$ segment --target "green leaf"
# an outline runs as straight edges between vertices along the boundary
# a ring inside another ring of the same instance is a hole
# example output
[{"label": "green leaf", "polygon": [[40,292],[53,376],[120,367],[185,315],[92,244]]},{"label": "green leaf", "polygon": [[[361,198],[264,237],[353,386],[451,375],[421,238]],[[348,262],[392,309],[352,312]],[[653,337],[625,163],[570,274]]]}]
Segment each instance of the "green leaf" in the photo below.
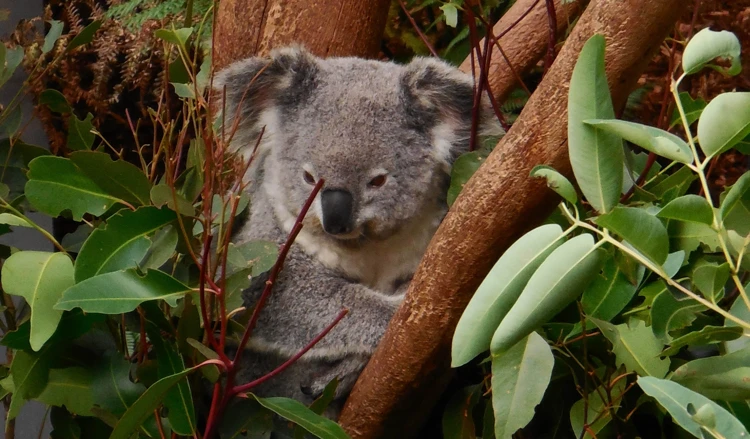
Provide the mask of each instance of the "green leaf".
[{"label": "green leaf", "polygon": [[669,332],[687,327],[697,318],[697,314],[705,310],[705,307],[693,299],[685,299],[679,300],[668,290],[661,293],[654,299],[651,310],[651,315],[652,329],[655,336],[668,343],[672,338]]},{"label": "green leaf", "polygon": [[93,115],[89,112],[84,120],[80,120],[72,113],[69,119],[67,142],[66,144],[68,149],[72,151],[83,150],[90,150],[94,142],[95,136],[92,131],[94,127],[92,123]]},{"label": "green leaf", "polygon": [[614,325],[597,319],[589,318],[597,326],[605,337],[612,343],[617,365],[623,364],[628,371],[633,371],[642,376],[664,377],[668,371],[670,363],[669,359],[659,359],[664,344],[658,340],[642,320],[634,320],[638,323],[634,327],[627,324]]},{"label": "green leaf", "polygon": [[[187,343],[195,349],[203,359],[219,359],[218,354],[195,339],[187,338]],[[201,368],[201,371],[208,380],[214,383],[219,380],[220,374],[217,366],[213,365],[208,365]]]},{"label": "green leaf", "polygon": [[47,383],[49,373],[50,363],[53,357],[53,349],[47,348],[38,353],[31,353],[24,351],[19,351],[15,352],[10,368],[10,374],[14,387],[13,393],[7,414],[6,423],[15,418],[25,401],[36,397],[42,392]]},{"label": "green leaf", "polygon": [[[750,310],[744,300],[738,295],[728,312],[733,316],[736,317],[745,322],[750,322]],[[743,337],[737,340],[726,342],[724,345],[727,353],[735,352],[748,346],[750,346],[750,330],[746,329],[743,333]],[[729,319],[725,319],[724,326],[729,328],[739,326],[737,323]],[[746,291],[750,290],[750,285],[746,285],[745,288]]]},{"label": "green leaf", "polygon": [[31,309],[31,320],[30,345],[33,350],[38,351],[55,331],[62,316],[62,311],[53,308],[66,289],[73,285],[73,264],[70,258],[64,253],[54,253],[30,251],[21,251],[14,254],[3,264],[1,273],[3,286],[7,293],[25,298]]},{"label": "green leaf", "polygon": [[[700,98],[693,100],[689,93],[690,92],[680,92],[679,97],[682,104],[685,115],[689,125],[691,125],[697,120],[698,120],[702,112],[706,105],[706,101]],[[675,108],[670,119],[670,124],[669,129],[681,123],[681,117],[677,108]]]},{"label": "green leaf", "polygon": [[162,402],[170,389],[182,380],[190,373],[194,371],[198,367],[194,367],[189,369],[184,370],[179,373],[165,377],[159,380],[146,390],[127,410],[122,416],[115,427],[109,439],[128,439],[140,428],[141,424],[149,418]]},{"label": "green leaf", "polygon": [[[693,36],[688,43],[683,53],[682,62],[682,67],[685,75],[696,73],[707,66],[728,75],[737,75],[741,70],[740,57],[741,49],[739,40],[733,33],[726,31],[713,31],[708,28],[704,28]],[[717,65],[708,64],[716,58],[732,61],[729,68],[721,67]]]},{"label": "green leaf", "polygon": [[573,172],[581,190],[594,209],[601,213],[607,213],[619,202],[623,179],[624,157],[622,141],[619,136],[586,125],[583,121],[591,119],[611,119],[615,117],[604,68],[604,36],[598,34],[591,37],[583,46],[570,81],[568,108],[568,134],[569,154]]},{"label": "green leaf", "polygon": [[196,99],[195,91],[195,87],[193,83],[189,83],[185,84],[182,83],[172,82],[174,89],[176,95],[184,99]]},{"label": "green leaf", "polygon": [[446,23],[449,27],[456,28],[458,20],[458,12],[455,4],[447,3],[439,7],[444,13]]},{"label": "green leaf", "polygon": [[271,269],[275,263],[278,257],[278,244],[271,241],[255,240],[236,245],[230,242],[228,252],[228,261],[235,270],[231,270],[230,273],[235,273],[240,270],[251,268],[250,274],[255,277]]},{"label": "green leaf", "polygon": [[682,347],[687,346],[700,346],[735,340],[742,336],[743,332],[742,328],[737,326],[733,327],[722,327],[709,325],[703,327],[698,331],[694,331],[690,332],[685,335],[675,339],[670,343],[670,347],[662,352],[660,356],[669,356],[677,354]]},{"label": "green leaf", "polygon": [[748,437],[748,432],[740,422],[724,409],[709,399],[674,382],[653,377],[639,377],[637,381],[642,390],[648,395],[656,399],[670,414],[675,422],[688,432],[699,438],[704,438],[701,425],[694,421],[688,410],[690,403],[694,407],[701,407],[708,405],[714,409],[716,422],[715,431],[725,438],[737,438]]},{"label": "green leaf", "polygon": [[72,110],[64,95],[59,91],[52,89],[43,90],[39,97],[38,105],[46,105],[52,111],[58,113],[70,113]]},{"label": "green leaf", "polygon": [[671,380],[680,384],[711,399],[731,401],[741,401],[750,400],[750,347],[725,355],[703,358],[691,361],[678,368],[671,377]]},{"label": "green leaf", "polygon": [[95,20],[89,24],[77,35],[68,43],[66,51],[71,51],[76,48],[89,43],[93,41],[94,36],[96,32],[102,25],[102,20]]},{"label": "green leaf", "polygon": [[61,407],[65,406],[68,411],[77,415],[84,416],[92,416],[91,409],[94,405],[92,390],[92,386],[93,378],[90,371],[79,367],[74,367],[63,369],[50,369],[46,387],[35,399],[47,405]]},{"label": "green leaf", "polygon": [[723,292],[724,286],[728,280],[730,275],[730,265],[726,262],[722,264],[707,263],[695,267],[692,274],[691,280],[702,294],[709,300],[715,303],[720,299],[720,293]]},{"label": "green leaf", "polygon": [[475,437],[475,426],[473,414],[472,412],[479,401],[482,391],[481,385],[474,385],[460,388],[446,403],[442,418],[442,434],[443,439],[462,439]]},{"label": "green leaf", "polygon": [[5,57],[5,61],[0,64],[0,87],[2,87],[11,77],[24,58],[24,50],[21,46],[14,49],[10,49],[4,48]]},{"label": "green leaf", "polygon": [[56,20],[51,20],[47,22],[50,24],[50,29],[45,36],[43,45],[42,46],[42,53],[45,54],[49,52],[54,48],[55,44],[62,34],[64,26],[63,22]]},{"label": "green leaf", "polygon": [[727,191],[719,209],[719,217],[723,226],[729,230],[733,230],[742,236],[747,236],[750,232],[750,202],[750,172],[745,172],[729,190]]},{"label": "green leaf", "polygon": [[671,247],[688,252],[692,251],[702,245],[707,248],[709,252],[717,251],[720,247],[717,233],[708,225],[701,223],[691,222],[675,221],[670,224],[669,229],[670,243]]},{"label": "green leaf", "polygon": [[[178,383],[166,393],[163,402],[168,411],[168,418],[173,431],[180,435],[193,436],[196,432],[196,415],[189,383],[186,379]],[[147,327],[150,340],[153,346],[157,361],[158,375],[160,379],[179,374],[185,370],[184,362],[173,343],[169,343],[161,337],[160,330],[150,323]]]},{"label": "green leaf", "polygon": [[124,413],[138,398],[146,390],[142,383],[133,383],[130,378],[130,363],[115,352],[110,352],[105,355],[105,361],[97,370],[93,375],[93,379],[92,390],[95,404],[105,410],[118,417]]},{"label": "green leaf", "polygon": [[138,266],[145,268],[149,268],[158,269],[163,265],[174,255],[179,239],[179,234],[178,230],[175,226],[169,225],[156,232],[151,241],[151,245],[143,259]]},{"label": "green leaf", "polygon": [[[570,422],[576,438],[592,438],[588,431],[598,434],[612,419],[612,413],[617,411],[621,405],[622,397],[626,387],[626,380],[620,379],[614,385],[600,386],[595,390],[588,393],[585,400],[581,399],[575,402],[570,410]],[[583,436],[584,424],[584,418],[587,422],[588,432]],[[585,407],[587,411],[585,418],[584,411]]]},{"label": "green leaf", "polygon": [[574,237],[558,247],[548,256],[531,277],[515,303],[505,317],[500,323],[491,340],[491,351],[493,356],[501,355],[536,328],[550,319],[581,294],[599,270],[603,251],[598,248],[590,235],[585,234]]},{"label": "green leaf", "polygon": [[692,194],[688,194],[677,198],[668,203],[657,213],[656,217],[667,219],[673,219],[683,221],[691,221],[711,225],[713,222],[713,210],[704,197]]},{"label": "green leaf", "polygon": [[690,168],[684,166],[664,179],[656,179],[651,183],[644,186],[644,189],[660,199],[663,203],[667,203],[673,199],[686,193],[692,183],[699,178]]},{"label": "green leaf", "polygon": [[574,187],[567,178],[550,166],[542,165],[537,165],[532,170],[530,174],[531,177],[540,177],[546,179],[548,187],[556,192],[571,204],[575,204],[578,200],[578,197]]},{"label": "green leaf", "polygon": [[738,143],[750,133],[750,92],[729,92],[718,95],[705,108],[698,122],[698,137],[701,148],[705,154],[709,158],[728,150]]},{"label": "green leaf", "polygon": [[292,422],[300,426],[310,433],[317,437],[327,439],[347,439],[349,437],[340,426],[331,420],[316,414],[298,401],[292,399],[279,397],[261,398],[255,395],[252,395],[263,407]]},{"label": "green leaf", "polygon": [[459,156],[455,161],[451,170],[451,181],[447,196],[447,200],[449,207],[453,204],[463,188],[476,171],[485,160],[487,156],[486,151],[472,151]]},{"label": "green leaf", "polygon": [[120,314],[134,310],[140,303],[152,300],[164,300],[172,306],[176,306],[176,300],[191,291],[191,289],[167,274],[156,270],[148,270],[144,276],[134,269],[123,270],[99,275],[78,283],[65,291],[59,302],[55,305],[55,309],[69,310],[78,307],[85,311],[106,314]]},{"label": "green leaf", "polygon": [[264,408],[255,399],[247,399],[235,398],[228,406],[219,427],[220,437],[223,439],[260,439],[269,437],[274,427],[274,416],[272,412]]},{"label": "green leaf", "polygon": [[145,205],[150,204],[150,196],[151,184],[143,171],[132,164],[122,160],[112,161],[109,154],[91,151],[80,151],[72,154],[70,158],[80,170],[101,188],[111,195],[135,205]]},{"label": "green leaf", "polygon": [[44,156],[35,159],[29,164],[30,170],[28,174],[29,180],[26,184],[25,193],[28,200],[36,209],[51,216],[57,216],[66,210],[70,210],[75,221],[80,221],[85,213],[99,216],[108,210],[114,204],[122,201],[106,192],[79,170],[71,160],[60,157]]},{"label": "green leaf", "polygon": [[0,142],[0,162],[7,171],[7,167],[14,167],[23,169],[27,169],[30,162],[37,157],[47,155],[51,155],[49,151],[43,148],[25,143],[17,139],[2,139]]},{"label": "green leaf", "polygon": [[14,105],[13,107],[5,108],[0,114],[2,121],[0,124],[0,133],[9,137],[14,137],[19,129],[23,119],[23,113],[20,105]]},{"label": "green leaf", "polygon": [[94,230],[83,245],[76,260],[75,277],[77,283],[98,275],[137,266],[146,255],[151,245],[149,238],[158,230],[174,221],[176,217],[174,212],[165,208],[159,209],[152,206],[145,206],[133,211],[124,209],[112,216],[104,227]]},{"label": "green leaf", "polygon": [[20,226],[29,228],[34,226],[25,219],[13,214],[9,213],[0,213],[0,224],[6,224],[12,226]]},{"label": "green leaf", "polygon": [[166,205],[172,210],[177,212],[182,215],[187,216],[191,216],[195,215],[195,210],[192,204],[181,195],[178,193],[173,193],[171,188],[165,184],[157,184],[151,188],[150,195],[151,200],[155,206],[160,207]]},{"label": "green leaf", "polygon": [[527,425],[534,416],[536,406],[540,403],[549,384],[554,364],[554,357],[550,348],[546,341],[536,332],[532,332],[529,336],[513,346],[504,355],[492,358],[492,405],[494,410],[495,424],[495,437],[500,438],[509,438],[519,429]]},{"label": "green leaf", "polygon": [[678,273],[682,266],[685,261],[685,251],[681,250],[669,254],[666,261],[662,266],[663,270],[667,277],[671,279]]},{"label": "green leaf", "polygon": [[617,206],[609,213],[600,216],[594,221],[600,226],[608,229],[621,237],[641,253],[659,265],[663,264],[668,256],[669,244],[669,238],[666,230],[659,219],[650,214],[644,209]]},{"label": "green leaf", "polygon": [[155,31],[155,36],[167,42],[185,47],[187,40],[193,32],[192,26],[187,28],[173,29],[159,29]]},{"label": "green leaf", "polygon": [[598,129],[618,136],[653,153],[671,160],[690,165],[693,161],[693,157],[689,145],[680,138],[666,131],[653,127],[636,123],[613,119],[592,119],[582,121]]},{"label": "green leaf", "polygon": [[557,224],[548,224],[530,231],[514,243],[499,259],[477,290],[457,324],[452,343],[452,367],[457,367],[467,363],[472,359],[489,348],[492,337],[500,323],[514,304],[533,274],[551,252],[562,244],[563,231]]}]

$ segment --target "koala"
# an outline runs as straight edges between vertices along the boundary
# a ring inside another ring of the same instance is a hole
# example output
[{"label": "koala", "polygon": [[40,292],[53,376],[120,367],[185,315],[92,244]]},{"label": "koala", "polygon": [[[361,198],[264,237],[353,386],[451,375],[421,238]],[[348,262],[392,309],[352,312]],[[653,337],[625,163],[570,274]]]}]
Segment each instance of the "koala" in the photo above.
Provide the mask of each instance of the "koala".
[{"label": "koala", "polygon": [[[255,394],[292,397],[309,405],[335,377],[339,381],[329,416],[334,418],[377,345],[404,294],[429,241],[447,211],[446,198],[450,167],[457,156],[467,150],[471,131],[474,88],[472,78],[436,58],[417,58],[407,65],[354,58],[319,58],[298,47],[275,50],[268,59],[255,57],[236,62],[217,74],[213,83],[224,113],[224,131],[231,149],[249,157],[261,135],[253,165],[245,176],[251,201],[247,220],[234,232],[233,243],[266,240],[284,243],[301,209],[319,179],[325,180],[287,257],[242,358],[242,369],[237,381],[246,382],[266,374],[297,353],[334,320],[342,309],[349,309],[348,315],[322,340],[284,372],[252,390]],[[255,306],[267,278],[260,276],[243,295],[247,307]],[[490,108],[483,104],[481,113],[484,132],[501,133]]]}]

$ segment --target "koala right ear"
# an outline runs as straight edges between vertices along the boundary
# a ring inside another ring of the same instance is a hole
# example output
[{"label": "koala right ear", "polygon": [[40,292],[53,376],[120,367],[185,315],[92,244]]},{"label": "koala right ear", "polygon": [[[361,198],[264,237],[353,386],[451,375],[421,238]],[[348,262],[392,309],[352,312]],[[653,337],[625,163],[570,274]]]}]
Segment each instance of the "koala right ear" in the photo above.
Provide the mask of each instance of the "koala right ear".
[{"label": "koala right ear", "polygon": [[216,113],[223,112],[223,134],[228,138],[232,137],[231,150],[237,150],[246,147],[252,148],[261,129],[266,125],[265,137],[278,127],[270,126],[275,123],[273,115],[276,108],[294,106],[304,101],[314,88],[318,68],[317,59],[301,46],[273,50],[269,58],[254,57],[235,62],[216,74],[213,83]]}]

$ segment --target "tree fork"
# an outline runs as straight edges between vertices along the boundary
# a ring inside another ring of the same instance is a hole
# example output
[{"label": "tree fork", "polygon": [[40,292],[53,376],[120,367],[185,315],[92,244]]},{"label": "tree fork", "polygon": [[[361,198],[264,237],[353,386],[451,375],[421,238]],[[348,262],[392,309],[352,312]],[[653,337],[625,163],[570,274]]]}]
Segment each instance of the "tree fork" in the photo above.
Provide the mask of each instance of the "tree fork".
[{"label": "tree fork", "polygon": [[378,54],[390,4],[389,0],[332,0],[326,1],[312,0],[221,0],[218,5],[214,41],[214,67],[217,71],[234,61],[248,57],[267,55],[271,49],[297,43],[302,44],[315,54],[321,56],[355,56],[375,58]]},{"label": "tree fork", "polygon": [[[607,40],[606,69],[615,106],[622,106],[642,72],[678,17],[681,0],[647,1],[594,0],[589,4],[553,64],[512,128],[465,187],[433,238],[411,284],[405,300],[397,312],[377,350],[355,386],[339,421],[353,438],[410,437],[417,432],[450,377],[450,349],[453,332],[460,316],[472,295],[499,256],[523,233],[530,228],[529,218],[544,219],[560,200],[543,182],[529,177],[530,170],[537,164],[548,164],[570,178],[572,173],[567,154],[567,97],[570,75],[584,42],[595,33],[602,33]],[[529,35],[512,32],[507,35],[506,47],[521,44]],[[540,29],[547,29],[546,21]]]}]

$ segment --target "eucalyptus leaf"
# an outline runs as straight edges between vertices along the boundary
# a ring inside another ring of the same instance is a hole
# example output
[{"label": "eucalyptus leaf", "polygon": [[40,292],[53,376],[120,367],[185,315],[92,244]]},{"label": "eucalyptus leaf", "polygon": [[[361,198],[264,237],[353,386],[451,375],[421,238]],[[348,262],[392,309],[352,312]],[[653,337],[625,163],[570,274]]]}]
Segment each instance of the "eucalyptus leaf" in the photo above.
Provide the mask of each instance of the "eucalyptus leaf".
[{"label": "eucalyptus leaf", "polygon": [[458,12],[455,4],[447,3],[439,7],[443,12],[445,19],[446,23],[449,27],[456,28],[458,20]]},{"label": "eucalyptus leaf", "polygon": [[731,401],[741,401],[750,400],[750,346],[741,350],[725,355],[697,359],[680,366],[672,375],[671,380],[680,384],[711,399]]},{"label": "eucalyptus leaf", "polygon": [[143,171],[132,164],[122,160],[113,161],[108,154],[94,151],[81,151],[71,154],[70,158],[80,170],[100,187],[111,195],[134,205],[146,205],[150,203],[150,196],[151,184]]},{"label": "eucalyptus leaf", "polygon": [[519,429],[527,425],[534,416],[536,406],[540,403],[549,384],[554,364],[554,357],[550,348],[546,341],[535,332],[532,333],[512,347],[504,355],[492,358],[492,405],[494,410],[496,438],[510,438]]},{"label": "eucalyptus leaf", "polygon": [[146,275],[141,275],[135,268],[93,276],[67,289],[54,309],[69,310],[78,307],[85,311],[106,314],[119,314],[131,311],[143,302],[153,300],[165,300],[171,306],[176,306],[176,301],[192,290],[168,274],[155,270],[147,270]]},{"label": "eucalyptus leaf", "polygon": [[632,371],[642,376],[664,377],[668,371],[670,363],[669,359],[660,359],[659,355],[662,351],[663,343],[658,340],[643,321],[637,320],[631,327],[627,324],[614,325],[598,319],[589,318],[596,325],[613,346],[612,351],[615,355],[617,365],[623,364],[628,371]]},{"label": "eucalyptus leaf", "polygon": [[102,25],[102,20],[95,20],[90,23],[82,30],[68,43],[66,50],[71,51],[76,48],[89,43],[93,41],[94,36],[96,32]]},{"label": "eucalyptus leaf", "polygon": [[146,390],[142,383],[133,383],[130,377],[130,363],[115,352],[109,352],[104,355],[103,361],[92,375],[93,383],[91,387],[95,404],[105,410],[118,417],[124,413],[138,398]]},{"label": "eucalyptus leaf", "polygon": [[538,177],[545,178],[548,187],[556,192],[571,204],[576,204],[578,197],[574,187],[568,179],[553,168],[545,165],[537,165],[532,170],[530,174],[531,177]]},{"label": "eucalyptus leaf", "polygon": [[173,193],[171,188],[165,184],[157,184],[151,188],[150,195],[151,201],[158,207],[166,205],[172,210],[177,212],[181,215],[187,216],[191,216],[195,215],[195,209],[191,203],[178,193]]},{"label": "eucalyptus leaf", "polygon": [[489,348],[492,337],[498,326],[516,301],[532,275],[551,252],[562,244],[563,230],[557,225],[548,223],[527,233],[507,249],[488,274],[472,298],[457,324],[452,343],[452,367],[461,366]]},{"label": "eucalyptus leaf", "polygon": [[24,57],[24,51],[23,47],[17,47],[13,49],[10,49],[3,47],[3,52],[5,55],[4,63],[0,63],[0,88],[10,79],[17,68],[21,63]]},{"label": "eucalyptus leaf", "polygon": [[50,24],[50,28],[45,36],[44,41],[42,47],[42,53],[45,54],[51,51],[62,34],[64,26],[63,22],[56,20],[51,20],[47,22]]},{"label": "eucalyptus leaf", "polygon": [[693,156],[691,151],[689,145],[680,138],[666,131],[653,127],[636,123],[614,119],[606,120],[602,119],[583,120],[583,122],[596,128],[616,135],[651,152],[674,161],[690,165],[693,161]]},{"label": "eucalyptus leaf", "polygon": [[704,438],[701,425],[694,421],[688,410],[689,403],[698,408],[708,405],[714,410],[716,422],[715,431],[725,438],[739,438],[748,437],[749,433],[742,424],[727,411],[709,399],[674,382],[653,377],[639,377],[637,381],[642,390],[648,395],[656,399],[670,414],[675,422],[688,432],[699,438]]},{"label": "eucalyptus leaf", "polygon": [[685,298],[681,300],[676,299],[670,291],[666,290],[659,294],[654,300],[651,309],[651,316],[652,328],[654,335],[663,341],[668,342],[673,340],[669,332],[687,327],[697,318],[697,314],[705,310],[705,307],[693,299]]},{"label": "eucalyptus leaf", "polygon": [[451,169],[451,181],[447,196],[447,200],[449,207],[453,204],[464,186],[469,180],[484,161],[487,156],[486,152],[481,151],[473,151],[463,154],[456,159]]},{"label": "eucalyptus leaf", "polygon": [[112,216],[104,227],[94,230],[81,248],[76,261],[75,272],[75,278],[77,283],[98,275],[137,266],[143,259],[151,246],[151,241],[147,238],[175,220],[176,216],[174,212],[165,208],[159,209],[152,206],[146,206],[133,211],[124,209]]},{"label": "eucalyptus leaf", "polygon": [[660,218],[697,222],[710,225],[713,223],[713,210],[704,197],[692,194],[688,194],[677,198],[666,204],[659,212],[656,216]]},{"label": "eucalyptus leaf", "polygon": [[726,228],[735,231],[743,237],[750,233],[750,195],[750,171],[744,173],[726,193],[720,206],[719,211],[719,215],[722,225]]},{"label": "eucalyptus leaf", "polygon": [[298,401],[293,399],[277,397],[261,398],[255,395],[252,395],[263,407],[292,422],[300,426],[310,433],[319,438],[326,439],[348,439],[349,437],[341,427],[333,421],[315,413]]},{"label": "eucalyptus leaf", "polygon": [[91,409],[93,405],[92,382],[92,376],[89,370],[79,367],[73,367],[62,369],[50,369],[47,383],[43,391],[34,399],[50,406],[64,407],[70,412],[82,416],[92,416]]},{"label": "eucalyptus leaf", "polygon": [[72,111],[70,105],[64,95],[56,89],[47,89],[42,91],[38,101],[39,105],[46,105],[52,112],[64,114]]},{"label": "eucalyptus leaf", "polygon": [[172,29],[160,29],[156,30],[155,35],[158,38],[170,43],[179,45],[184,47],[188,39],[193,32],[193,27],[186,27],[188,28]]},{"label": "eucalyptus leaf", "polygon": [[33,350],[39,351],[47,340],[53,335],[62,316],[62,311],[54,308],[55,303],[60,299],[64,291],[74,283],[73,276],[73,264],[69,256],[63,253],[56,253],[29,251],[20,251],[10,256],[3,265],[1,274],[3,286],[6,293],[23,297],[29,305],[31,310],[31,316],[30,345]]},{"label": "eucalyptus leaf", "polygon": [[570,239],[552,251],[530,278],[517,300],[500,323],[495,332],[491,341],[491,351],[493,356],[501,355],[539,326],[551,318],[582,293],[599,270],[603,258],[602,251],[594,243],[591,235],[583,234]]},{"label": "eucalyptus leaf", "polygon": [[123,201],[106,192],[87,176],[68,159],[60,157],[46,156],[40,156],[31,161],[29,165],[28,181],[25,188],[25,194],[30,203],[38,210],[54,217],[59,215],[66,210],[70,210],[74,220],[80,221],[85,213],[89,213],[96,216],[100,216],[116,203]]},{"label": "eucalyptus leaf", "polygon": [[49,374],[50,364],[54,356],[52,348],[44,348],[38,353],[32,353],[25,351],[19,351],[15,352],[10,367],[10,373],[14,388],[6,419],[6,428],[9,421],[16,417],[25,401],[36,397],[42,392],[47,383]]},{"label": "eucalyptus leaf", "polygon": [[95,136],[92,131],[94,128],[92,121],[94,116],[89,112],[84,120],[79,119],[73,114],[71,114],[68,120],[68,133],[66,146],[70,151],[85,150],[90,150],[94,142]]},{"label": "eucalyptus leaf", "polygon": [[[603,385],[594,390],[589,392],[586,396],[586,400],[582,399],[575,402],[570,410],[570,423],[576,438],[585,438],[589,439],[594,438],[589,432],[597,434],[603,430],[612,419],[612,413],[619,409],[626,386],[626,380],[621,379],[612,385]],[[584,418],[588,428],[584,435]]]},{"label": "eucalyptus leaf", "polygon": [[692,274],[691,279],[703,296],[714,303],[718,301],[720,293],[723,289],[730,276],[730,265],[726,262],[722,264],[707,263],[695,267]]},{"label": "eucalyptus leaf", "polygon": [[[733,316],[745,322],[750,322],[750,310],[741,296],[738,295],[728,312]],[[736,340],[726,342],[724,346],[727,353],[731,353],[745,348],[750,345],[750,330],[746,329],[743,332],[743,337]],[[725,327],[730,328],[739,327],[738,323],[729,319],[725,319],[724,324]],[[746,285],[745,290],[750,292],[750,285]]]},{"label": "eucalyptus leaf", "polygon": [[727,92],[719,95],[709,102],[698,121],[698,137],[700,146],[704,153],[709,158],[728,150],[737,144],[750,133],[750,92]]},{"label": "eucalyptus leaf", "polygon": [[570,83],[568,102],[568,144],[570,160],[575,177],[583,194],[595,210],[601,213],[607,213],[619,202],[623,178],[624,157],[622,141],[619,136],[591,127],[582,121],[592,119],[614,119],[615,115],[604,69],[604,36],[597,34],[589,39],[583,47],[573,71]]},{"label": "eucalyptus leaf", "polygon": [[597,217],[595,221],[600,226],[608,229],[621,237],[641,253],[659,265],[663,264],[668,256],[669,244],[669,237],[666,230],[659,219],[650,214],[643,209],[617,206],[609,213]]},{"label": "eucalyptus leaf", "polygon": [[742,328],[737,326],[729,327],[713,326],[709,325],[703,327],[698,331],[689,332],[683,336],[676,338],[669,343],[670,347],[662,352],[660,356],[669,356],[677,354],[684,346],[700,346],[735,340],[742,336],[743,332]]},{"label": "eucalyptus leaf", "polygon": [[34,226],[28,221],[14,214],[5,212],[7,213],[0,213],[0,224],[6,224],[12,226],[17,226],[30,228]]},{"label": "eucalyptus leaf", "polygon": [[[693,99],[688,92],[679,92],[679,98],[689,126],[698,120],[703,110],[707,104],[706,101],[701,98]],[[677,108],[675,108],[670,119],[670,129],[681,122],[681,117]]]},{"label": "eucalyptus leaf", "polygon": [[[741,70],[740,58],[741,48],[740,43],[736,35],[727,31],[713,31],[708,28],[704,28],[693,36],[688,43],[683,53],[682,60],[682,65],[684,73],[688,75],[695,73],[708,66],[729,75],[737,75]],[[731,61],[731,66],[728,68],[719,67],[708,63],[717,58]]]}]

